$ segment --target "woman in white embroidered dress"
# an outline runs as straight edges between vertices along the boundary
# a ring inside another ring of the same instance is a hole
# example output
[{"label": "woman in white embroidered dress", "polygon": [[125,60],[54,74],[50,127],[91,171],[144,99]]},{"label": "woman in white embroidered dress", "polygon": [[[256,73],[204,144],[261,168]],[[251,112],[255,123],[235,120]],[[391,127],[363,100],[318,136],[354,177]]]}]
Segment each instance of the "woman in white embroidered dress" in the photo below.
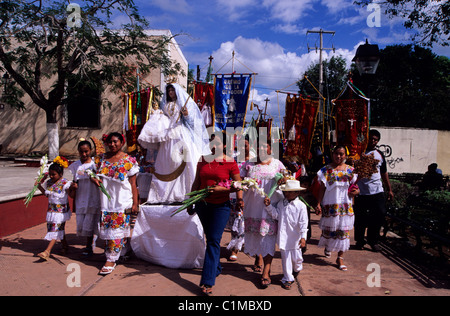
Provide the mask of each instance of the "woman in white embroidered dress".
[{"label": "woman in white embroidered dress", "polygon": [[197,105],[179,85],[174,83],[167,86],[161,104],[161,110],[155,112],[144,126],[138,138],[139,143],[149,152],[158,151],[154,167],[154,172],[147,200],[150,204],[167,204],[184,201],[186,193],[189,193],[196,175],[197,164],[201,156],[210,154],[209,143],[209,137],[201,114]]},{"label": "woman in white embroidered dress", "polygon": [[[106,241],[106,262],[98,274],[104,275],[109,274],[113,271],[130,234],[130,215],[138,213],[138,193],[136,183],[136,175],[140,170],[135,158],[128,155],[121,150],[124,144],[124,137],[119,133],[111,133],[105,141],[110,151],[95,158],[97,173],[106,190],[111,197],[111,200],[103,193],[100,194],[101,207],[101,217],[99,231],[99,237]],[[98,184],[98,180],[92,180]]]},{"label": "woman in white embroidered dress", "polygon": [[319,191],[318,202],[316,208],[316,214],[322,214],[319,225],[322,231],[318,246],[325,248],[324,253],[327,258],[331,257],[331,252],[339,252],[336,263],[341,271],[347,271],[347,268],[343,261],[343,255],[350,247],[350,232],[353,228],[354,224],[353,198],[360,192],[357,186],[351,187],[356,181],[357,176],[354,172],[354,168],[345,164],[347,156],[345,146],[337,146],[333,149],[332,156],[332,163],[324,167],[317,173],[319,182],[321,186]]},{"label": "woman in white embroidered dress", "polygon": [[[255,256],[255,271],[259,272],[256,268],[263,264],[262,273],[261,285],[264,289],[271,284],[270,271],[272,260],[275,253],[275,247],[277,235],[277,222],[267,213],[263,198],[259,193],[254,190],[249,190],[244,193],[243,197],[245,206],[244,210],[245,226],[245,243],[244,252],[251,256]],[[246,162],[243,166],[243,176],[255,179],[260,182],[260,186],[267,194],[275,182],[275,177],[277,173],[283,173],[286,168],[281,161],[271,156],[271,144],[265,142],[260,144],[257,162]],[[280,192],[276,192],[271,198],[271,201],[274,205],[284,197]],[[263,258],[263,262],[258,261],[261,255]],[[266,154],[265,157],[261,157],[261,153]]]}]

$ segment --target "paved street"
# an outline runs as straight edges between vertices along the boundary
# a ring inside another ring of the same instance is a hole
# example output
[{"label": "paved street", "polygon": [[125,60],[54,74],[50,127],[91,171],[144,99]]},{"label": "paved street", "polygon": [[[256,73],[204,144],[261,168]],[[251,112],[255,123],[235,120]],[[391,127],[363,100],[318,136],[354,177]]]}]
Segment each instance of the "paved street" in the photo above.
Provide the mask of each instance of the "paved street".
[{"label": "paved street", "polygon": [[[198,285],[201,277],[201,269],[185,270],[171,269],[154,265],[134,257],[119,265],[111,275],[104,277],[96,275],[104,262],[102,242],[98,241],[94,256],[87,260],[81,260],[81,250],[84,246],[84,240],[76,236],[75,231],[76,219],[75,214],[66,226],[67,239],[70,244],[70,252],[64,257],[60,252],[60,245],[56,246],[50,260],[45,263],[34,255],[45,249],[48,241],[42,240],[47,228],[44,223],[17,233],[2,238],[0,253],[0,295],[5,296],[17,295],[32,296],[40,295],[47,296],[59,295],[68,296],[105,296],[110,295],[169,296],[193,297],[200,294]],[[260,276],[251,270],[253,259],[240,252],[237,263],[227,261],[226,245],[230,238],[230,232],[224,232],[221,261],[223,266],[223,273],[218,277],[213,296],[229,297],[254,296],[415,296],[450,296],[448,279],[437,277],[408,259],[403,258],[388,244],[382,244],[382,252],[376,253],[368,250],[358,251],[352,249],[344,255],[348,268],[346,272],[338,270],[335,263],[336,253],[329,260],[323,256],[323,250],[316,247],[320,234],[317,224],[319,217],[312,213],[312,238],[308,242],[308,249],[304,256],[304,269],[299,275],[295,286],[289,291],[282,289],[280,282],[282,277],[281,258],[277,251],[272,270],[272,285],[267,289],[260,289],[259,284]],[[2,202],[10,196],[26,195],[31,187],[36,173],[35,168],[14,167],[3,164],[0,168],[3,180],[0,184]],[[74,273],[80,271],[80,284],[75,283]]]}]

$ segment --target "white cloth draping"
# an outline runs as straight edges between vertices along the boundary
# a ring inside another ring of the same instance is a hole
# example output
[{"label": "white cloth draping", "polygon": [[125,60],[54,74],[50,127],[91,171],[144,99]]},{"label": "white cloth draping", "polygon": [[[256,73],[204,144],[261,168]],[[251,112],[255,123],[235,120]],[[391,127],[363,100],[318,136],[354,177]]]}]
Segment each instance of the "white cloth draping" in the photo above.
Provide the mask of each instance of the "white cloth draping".
[{"label": "white cloth draping", "polygon": [[140,205],[140,211],[133,232],[131,243],[132,248],[137,257],[152,263],[170,268],[180,268],[184,269],[201,268],[203,264],[206,247],[202,225],[197,215],[191,216],[185,212],[181,212],[170,218],[171,213],[181,206],[157,205]]},{"label": "white cloth draping", "polygon": [[[171,84],[175,89],[177,98],[176,102],[167,102],[167,95],[163,96],[160,108],[163,112],[159,111],[152,115],[144,126],[138,138],[139,143],[145,148],[149,150],[153,150],[159,147],[154,167],[157,174],[166,175],[171,174],[185,161],[186,165],[183,171],[175,180],[169,181],[163,181],[153,176],[148,196],[147,202],[153,204],[181,202],[185,199],[185,195],[190,191],[193,182],[195,178],[197,164],[201,156],[210,154],[209,143],[209,136],[206,129],[203,118],[197,105],[181,87],[177,84]],[[188,112],[187,116],[180,114],[183,106],[186,106]]]}]

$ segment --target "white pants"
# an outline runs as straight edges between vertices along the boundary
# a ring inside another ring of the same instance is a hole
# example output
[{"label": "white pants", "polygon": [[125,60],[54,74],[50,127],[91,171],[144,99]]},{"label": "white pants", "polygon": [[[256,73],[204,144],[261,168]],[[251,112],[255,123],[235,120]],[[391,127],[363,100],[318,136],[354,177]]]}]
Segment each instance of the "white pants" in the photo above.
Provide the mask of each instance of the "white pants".
[{"label": "white pants", "polygon": [[284,275],[281,282],[290,282],[295,281],[293,274],[293,272],[298,272],[302,270],[303,266],[302,264],[303,262],[302,252],[300,248],[299,249],[287,250],[280,250],[281,254],[283,271]]}]

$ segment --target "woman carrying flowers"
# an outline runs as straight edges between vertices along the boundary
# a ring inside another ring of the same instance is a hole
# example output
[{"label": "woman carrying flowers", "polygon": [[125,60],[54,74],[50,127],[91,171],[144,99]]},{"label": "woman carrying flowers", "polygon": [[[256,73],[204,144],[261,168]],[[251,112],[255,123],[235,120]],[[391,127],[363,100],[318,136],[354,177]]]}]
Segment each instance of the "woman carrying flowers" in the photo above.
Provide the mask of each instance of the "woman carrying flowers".
[{"label": "woman carrying flowers", "polygon": [[336,146],[332,152],[332,163],[324,167],[317,173],[320,186],[318,197],[318,203],[316,207],[316,214],[323,214],[318,225],[322,230],[322,234],[318,246],[325,248],[324,253],[327,258],[331,257],[331,252],[338,252],[338,256],[336,262],[340,270],[345,271],[348,269],[343,262],[343,254],[350,248],[350,235],[349,231],[353,229],[354,221],[354,215],[352,203],[353,198],[359,193],[358,187],[351,185],[356,182],[357,178],[353,168],[345,163],[347,156],[345,146]]},{"label": "woman carrying flowers", "polygon": [[[231,207],[230,200],[230,193],[235,190],[232,186],[222,185],[218,184],[225,183],[230,179],[237,181],[241,180],[239,169],[236,162],[231,158],[225,155],[224,145],[221,137],[213,137],[211,142],[213,145],[212,151],[214,157],[210,156],[204,157],[202,161],[198,163],[196,177],[192,186],[192,192],[202,189],[208,188],[210,193],[204,200],[200,201],[195,204],[195,211],[198,215],[202,224],[206,238],[206,248],[205,257],[200,284],[203,294],[208,295],[212,295],[212,288],[215,284],[215,279],[221,272],[222,268],[220,262],[220,244],[223,232],[230,216]],[[237,198],[237,207],[243,208],[242,191],[236,192]],[[189,209],[188,212],[192,213]]]},{"label": "woman carrying flowers", "polygon": [[[270,271],[272,260],[275,253],[275,248],[278,223],[267,213],[264,201],[265,197],[256,190],[249,190],[244,193],[244,202],[246,206],[244,210],[245,226],[245,244],[244,251],[249,255],[255,257],[255,264],[253,270],[256,272],[262,272],[261,283],[261,287],[266,288],[271,284]],[[271,155],[271,146],[270,142],[261,142],[260,138],[259,151],[256,162],[248,162],[243,165],[243,170],[244,176],[254,179],[260,183],[260,187],[267,193],[279,180],[276,175],[284,172],[285,168],[281,161],[275,158]],[[284,197],[280,192],[276,192],[271,198],[273,205]]]},{"label": "woman carrying flowers", "polygon": [[130,237],[130,214],[137,214],[138,210],[138,193],[136,183],[136,175],[139,171],[139,167],[135,159],[122,151],[122,148],[125,142],[122,134],[118,133],[110,133],[106,139],[106,145],[110,148],[108,152],[99,156],[95,157],[95,161],[98,179],[90,178],[99,186],[101,182],[109,195],[104,194],[100,194],[101,208],[101,218],[99,230],[99,237],[106,241],[106,262],[98,274],[105,275],[110,274],[115,268],[116,262],[119,258],[127,242],[127,238]]}]

